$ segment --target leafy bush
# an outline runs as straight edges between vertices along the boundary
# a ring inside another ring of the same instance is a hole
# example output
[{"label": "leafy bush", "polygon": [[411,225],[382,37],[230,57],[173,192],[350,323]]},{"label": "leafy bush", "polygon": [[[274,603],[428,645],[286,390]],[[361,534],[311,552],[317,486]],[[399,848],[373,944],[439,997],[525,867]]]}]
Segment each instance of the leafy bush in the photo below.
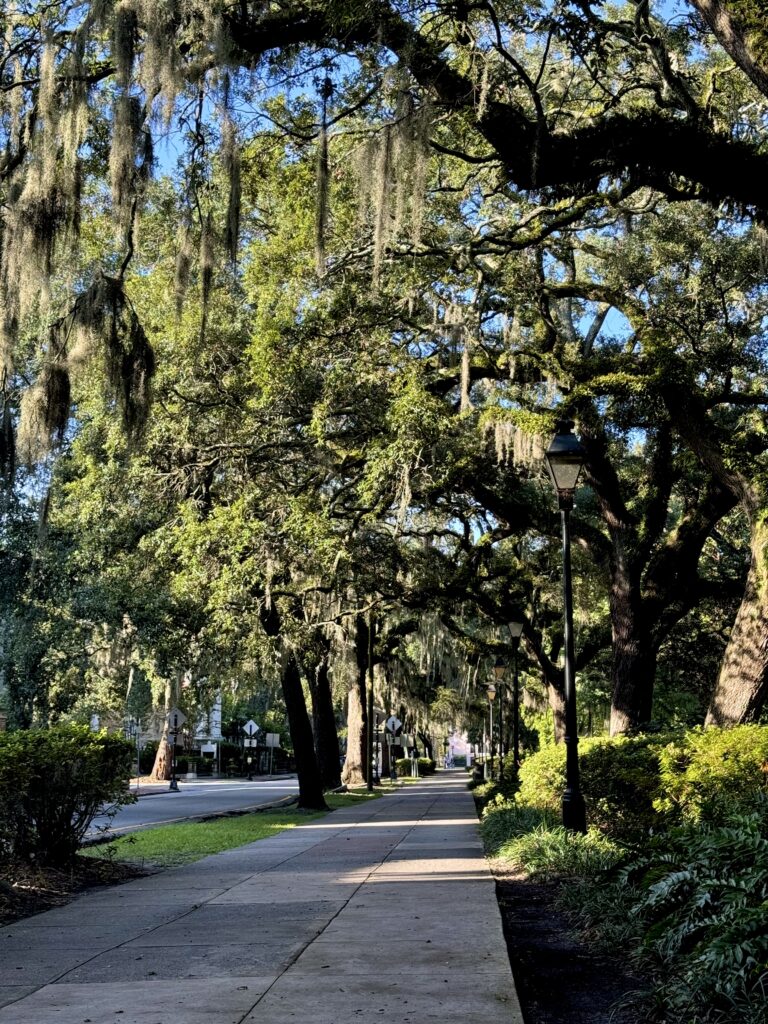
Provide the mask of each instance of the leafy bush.
[{"label": "leafy bush", "polygon": [[624,850],[594,827],[590,827],[586,834],[573,833],[560,826],[553,826],[545,821],[528,831],[524,831],[502,843],[498,851],[499,856],[522,867],[531,878],[542,880],[575,876],[590,877],[615,866],[624,854]]},{"label": "leafy bush", "polygon": [[[582,789],[587,806],[588,821],[617,839],[635,842],[645,834],[688,821],[721,822],[736,810],[747,814],[768,791],[768,727],[753,725],[724,729],[693,729],[676,735],[658,734],[582,740],[579,746]],[[545,747],[521,765],[519,802],[557,811],[565,784],[565,747],[561,745]]]},{"label": "leafy bush", "polygon": [[467,768],[467,760],[465,755],[454,755],[453,761],[454,767],[458,768],[460,767]]},{"label": "leafy bush", "polygon": [[659,982],[652,999],[664,1019],[672,1021],[730,1021],[765,1020],[768,979],[768,931],[765,926],[768,901],[768,840],[765,815],[733,816],[726,825],[690,824],[649,839],[644,852],[624,865],[613,880],[593,881],[570,894],[569,901],[583,924],[612,944],[619,940],[633,939]]},{"label": "leafy bush", "polygon": [[[428,758],[418,758],[417,761],[419,776],[423,777],[434,773],[436,769],[436,762]],[[401,758],[394,763],[399,777],[411,777],[412,771],[412,760],[409,758]]]},{"label": "leafy bush", "polygon": [[521,806],[507,801],[499,800],[490,802],[484,811],[480,827],[480,832],[487,850],[491,853],[497,853],[506,842],[542,826],[556,826],[557,820],[553,812],[530,806]]},{"label": "leafy bush", "polygon": [[[582,740],[579,745],[580,756],[581,786],[587,807],[588,822],[611,836],[624,841],[634,841],[660,824],[660,812],[654,805],[660,794],[661,784],[659,762],[661,749],[668,741],[668,736],[642,735],[633,737],[619,737]],[[560,810],[565,781],[565,745],[547,746],[524,761],[520,769],[520,786],[519,799],[522,804],[539,806],[555,812]]]},{"label": "leafy bush", "polygon": [[61,865],[72,861],[94,817],[107,806],[113,809],[135,800],[128,790],[133,754],[132,744],[120,736],[104,732],[94,733],[84,726],[62,725],[46,730],[26,730],[0,734],[0,847],[5,857]]},{"label": "leafy bush", "polygon": [[141,748],[139,762],[140,773],[148,776],[153,769],[158,747],[158,741],[154,740],[147,740]]},{"label": "leafy bush", "polygon": [[748,813],[756,808],[768,792],[768,726],[744,725],[728,729],[692,729],[670,743],[660,753],[660,793],[655,803],[658,811],[681,821],[706,821],[714,823],[723,821],[735,812]]}]

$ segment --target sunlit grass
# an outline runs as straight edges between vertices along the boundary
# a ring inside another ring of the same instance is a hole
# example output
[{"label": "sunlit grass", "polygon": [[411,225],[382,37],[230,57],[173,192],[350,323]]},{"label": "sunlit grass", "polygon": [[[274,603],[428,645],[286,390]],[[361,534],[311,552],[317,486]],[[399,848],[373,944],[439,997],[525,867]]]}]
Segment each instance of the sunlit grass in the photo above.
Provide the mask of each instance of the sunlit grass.
[{"label": "sunlit grass", "polygon": [[[289,807],[281,810],[251,813],[215,819],[211,821],[179,823],[144,829],[119,838],[109,843],[87,848],[81,851],[83,855],[103,859],[111,859],[132,864],[172,867],[193,862],[206,856],[272,836],[282,831],[324,817],[327,812],[308,812]],[[347,793],[326,795],[326,802],[331,810],[378,798],[382,794],[358,790]]]}]

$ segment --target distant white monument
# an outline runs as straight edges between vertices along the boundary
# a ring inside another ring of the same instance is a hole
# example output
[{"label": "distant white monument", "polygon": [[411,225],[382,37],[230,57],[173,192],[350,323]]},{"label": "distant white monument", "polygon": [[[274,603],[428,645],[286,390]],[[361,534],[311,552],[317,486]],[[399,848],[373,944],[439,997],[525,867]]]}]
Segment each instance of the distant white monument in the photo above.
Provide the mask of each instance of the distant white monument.
[{"label": "distant white monument", "polygon": [[216,742],[222,739],[222,698],[221,691],[218,691],[217,695],[213,704],[208,713],[203,713],[198,723],[195,735],[196,739],[208,740]]}]

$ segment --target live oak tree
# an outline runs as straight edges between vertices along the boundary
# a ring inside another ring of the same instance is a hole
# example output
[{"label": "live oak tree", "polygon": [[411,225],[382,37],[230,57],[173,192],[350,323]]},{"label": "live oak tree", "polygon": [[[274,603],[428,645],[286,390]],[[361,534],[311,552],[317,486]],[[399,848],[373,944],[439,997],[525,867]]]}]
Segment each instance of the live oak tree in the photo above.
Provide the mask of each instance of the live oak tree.
[{"label": "live oak tree", "polygon": [[[294,562],[298,493],[313,493],[342,527],[318,535],[341,550],[366,516],[395,527],[465,469],[461,494],[495,516],[519,512],[484,485],[489,461],[461,466],[462,450],[443,479],[438,471],[453,431],[475,446],[480,409],[505,410],[508,391],[479,395],[516,371],[529,390],[518,401],[519,422],[486,423],[501,449],[518,446],[517,463],[532,462],[527,438],[551,428],[551,410],[564,394],[584,423],[591,455],[590,472],[610,539],[600,554],[612,567],[615,638],[614,689],[624,687],[617,729],[648,719],[654,652],[668,627],[691,603],[680,572],[667,572],[672,555],[691,566],[718,517],[736,497],[757,525],[761,498],[723,462],[722,433],[698,444],[705,475],[696,477],[676,447],[674,473],[663,478],[665,452],[681,439],[694,451],[695,402],[684,408],[669,394],[662,423],[649,423],[654,407],[636,401],[614,455],[626,449],[628,431],[647,428],[659,473],[645,490],[643,512],[626,507],[595,411],[624,388],[623,380],[595,383],[569,355],[568,347],[595,343],[557,304],[577,295],[578,279],[560,289],[539,272],[542,259],[569,263],[555,243],[580,230],[607,231],[650,191],[674,202],[709,204],[733,225],[765,218],[765,161],[760,105],[765,73],[764,32],[750,2],[692,3],[745,74],[735,74],[698,17],[670,27],[644,2],[610,15],[594,4],[321,3],[228,4],[73,3],[18,4],[3,14],[5,45],[0,65],[5,151],[0,167],[3,198],[0,297],[6,363],[28,338],[40,339],[36,384],[27,392],[21,435],[29,457],[66,430],[72,385],[90,361],[103,360],[112,400],[135,437],[145,419],[156,354],[177,360],[149,291],[140,289],[142,236],[154,226],[141,210],[151,199],[152,139],[171,124],[184,135],[161,160],[180,158],[178,185],[166,199],[166,250],[174,249],[173,302],[198,338],[204,380],[189,372],[163,395],[181,417],[213,411],[187,450],[167,444],[164,474],[203,521],[229,487],[262,472],[253,521],[290,522],[281,567]],[[238,234],[269,239],[277,229],[261,209],[243,210],[243,186],[258,181],[284,141],[303,175],[281,177],[299,221],[286,226],[315,257],[299,269],[283,244],[268,280],[252,287],[266,263],[238,246]],[[242,388],[236,332],[222,331],[210,299],[225,289],[254,302],[237,326],[251,337],[247,366],[259,388]],[[700,501],[681,506],[676,534],[665,549],[660,522],[679,472],[700,487]],[[101,211],[104,241],[77,264],[82,225]],[[264,609],[269,601],[271,569],[257,568],[251,598]],[[339,161],[344,130],[360,144],[343,150],[360,165],[356,175],[345,175]],[[305,94],[286,102],[276,94],[285,74],[304,83]],[[433,173],[431,232],[424,233],[427,174]],[[253,118],[274,125],[247,150]],[[581,539],[595,551],[602,547],[585,516]],[[548,654],[533,630],[525,633],[545,668]],[[281,469],[274,494],[263,485],[267,466]],[[297,157],[310,144],[317,150],[312,173]],[[297,200],[296,182],[315,191],[311,204]],[[536,508],[522,516],[529,529],[543,527]],[[765,562],[757,537],[754,592]],[[522,249],[533,252],[506,270],[498,266]],[[315,295],[328,296],[321,316],[311,314]],[[676,379],[690,383],[689,352]],[[443,155],[436,171],[427,169],[429,152]],[[245,431],[234,415],[245,410],[252,417]],[[239,271],[224,256],[248,255]],[[298,470],[302,460],[315,460],[319,471]],[[259,551],[266,560],[274,554],[269,537]],[[602,312],[586,308],[599,333]],[[292,571],[288,600],[303,576]]]}]

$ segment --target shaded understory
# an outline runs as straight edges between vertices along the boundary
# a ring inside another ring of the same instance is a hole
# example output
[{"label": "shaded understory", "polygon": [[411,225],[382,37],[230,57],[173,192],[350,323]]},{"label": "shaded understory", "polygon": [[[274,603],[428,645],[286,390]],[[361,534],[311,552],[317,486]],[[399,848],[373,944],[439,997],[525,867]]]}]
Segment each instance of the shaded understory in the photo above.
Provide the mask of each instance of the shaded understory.
[{"label": "shaded understory", "polygon": [[641,1017],[632,1007],[632,999],[626,997],[642,986],[642,980],[629,972],[624,963],[606,956],[575,936],[567,919],[554,905],[559,883],[534,883],[520,876],[496,874],[497,891],[509,956],[526,1024],[639,1024]]}]

